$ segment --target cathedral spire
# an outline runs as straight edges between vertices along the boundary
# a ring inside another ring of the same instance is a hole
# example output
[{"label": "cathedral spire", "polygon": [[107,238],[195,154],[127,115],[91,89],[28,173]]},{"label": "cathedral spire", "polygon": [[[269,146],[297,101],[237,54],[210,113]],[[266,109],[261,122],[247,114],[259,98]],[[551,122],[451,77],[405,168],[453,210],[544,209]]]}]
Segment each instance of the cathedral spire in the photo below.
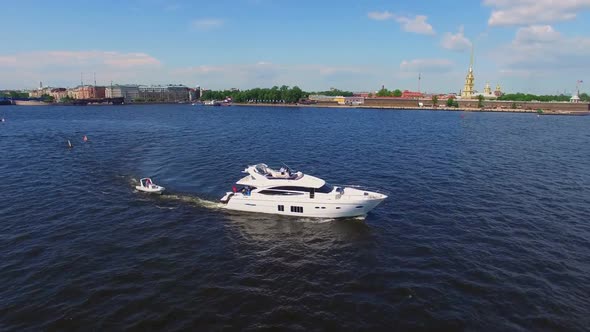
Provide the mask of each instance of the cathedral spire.
[{"label": "cathedral spire", "polygon": [[469,99],[475,96],[474,83],[474,50],[473,45],[472,43],[471,49],[471,53],[470,64],[469,68],[468,73],[465,79],[464,89],[461,93],[461,97],[464,98]]},{"label": "cathedral spire", "polygon": [[473,71],[474,61],[474,49],[473,42],[471,46],[471,51],[470,64],[469,71],[471,72]]}]

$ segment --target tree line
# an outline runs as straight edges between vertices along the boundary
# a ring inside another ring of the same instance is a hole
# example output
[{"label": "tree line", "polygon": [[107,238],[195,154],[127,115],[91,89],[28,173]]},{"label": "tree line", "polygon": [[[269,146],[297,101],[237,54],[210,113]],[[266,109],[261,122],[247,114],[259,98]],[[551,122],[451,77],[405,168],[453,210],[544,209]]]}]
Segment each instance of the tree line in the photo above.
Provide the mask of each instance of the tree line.
[{"label": "tree line", "polygon": [[6,98],[19,99],[24,99],[29,98],[29,93],[27,92],[9,91],[10,92],[5,92],[1,94],[0,93],[0,97]]},{"label": "tree line", "polygon": [[242,103],[250,102],[269,103],[296,103],[303,99],[305,99],[312,95],[345,96],[353,96],[353,92],[334,89],[329,91],[311,92],[304,91],[297,86],[291,87],[284,85],[280,87],[276,86],[269,88],[257,88],[246,90],[217,90],[219,91],[209,90],[203,92],[200,99],[203,100],[224,100],[229,97],[233,102]]},{"label": "tree line", "polygon": [[401,97],[402,95],[402,91],[399,89],[391,90],[391,91],[384,88],[381,88],[376,94],[377,97]]},{"label": "tree line", "polygon": [[[539,95],[520,93],[514,93],[512,94],[505,94],[498,98],[498,100],[511,101],[515,101],[528,102],[532,101],[549,102],[566,102],[570,101],[571,97],[570,95],[560,94],[562,95]],[[590,96],[586,93],[581,93],[579,96],[581,100],[586,102],[590,101]]]}]

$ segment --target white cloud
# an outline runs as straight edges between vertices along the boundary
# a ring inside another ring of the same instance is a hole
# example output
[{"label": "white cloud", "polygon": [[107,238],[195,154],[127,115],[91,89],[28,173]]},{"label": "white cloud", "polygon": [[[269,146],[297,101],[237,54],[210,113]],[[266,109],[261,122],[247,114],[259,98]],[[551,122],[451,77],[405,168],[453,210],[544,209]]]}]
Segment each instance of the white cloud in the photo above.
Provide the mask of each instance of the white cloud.
[{"label": "white cloud", "polygon": [[517,30],[514,42],[517,44],[523,44],[541,42],[547,42],[556,41],[561,38],[561,34],[553,29],[553,27],[549,25],[536,25],[522,28],[520,28]]},{"label": "white cloud", "polygon": [[17,62],[17,57],[15,56],[0,56],[0,67],[10,65],[12,66],[16,64]]},{"label": "white cloud", "polygon": [[35,51],[33,52],[26,52],[5,56],[0,56],[0,67],[7,65],[12,67],[27,68],[36,68],[53,66],[84,67],[89,67],[94,66],[99,67],[103,66],[121,68],[128,68],[142,66],[156,66],[160,65],[160,61],[150,55],[143,53],[124,53],[109,51]]},{"label": "white cloud", "polygon": [[224,25],[225,21],[221,19],[213,18],[200,18],[202,19],[197,19],[191,22],[191,23],[192,28],[199,30],[209,30],[213,29],[218,28]]},{"label": "white cloud", "polygon": [[[172,70],[171,75],[180,79],[198,79],[204,85],[215,88],[228,88],[227,84],[241,88],[264,87],[270,87],[274,85],[297,85],[303,88],[312,89],[325,89],[331,86],[343,87],[343,85],[352,82],[360,86],[370,82],[379,81],[375,76],[384,75],[382,68],[376,68],[368,66],[334,66],[318,64],[299,64],[287,65],[260,61],[256,63],[242,64],[204,65],[182,68]],[[364,83],[359,84],[363,79]]]},{"label": "white cloud", "polygon": [[406,17],[402,16],[395,16],[395,20],[402,25],[403,31],[411,32],[419,34],[434,35],[435,33],[433,26],[426,22],[428,17],[423,15],[418,15],[413,18]]},{"label": "white cloud", "polygon": [[0,55],[0,84],[16,87],[28,87],[37,86],[40,80],[47,84],[69,86],[79,84],[81,71],[86,74],[87,79],[91,77],[92,73],[96,73],[99,82],[103,84],[111,80],[118,82],[122,80],[128,82],[133,81],[141,76],[154,75],[161,70],[161,64],[159,60],[145,53],[127,53],[108,51],[69,51],[60,50],[56,51],[39,51]]},{"label": "white cloud", "polygon": [[383,11],[385,12],[369,12],[368,15],[369,18],[375,20],[381,21],[382,20],[387,20],[393,17],[393,14],[388,11]]},{"label": "white cloud", "polygon": [[575,19],[579,12],[590,9],[590,0],[493,0],[484,0],[483,4],[493,8],[488,24],[492,26],[527,25],[536,24],[551,23]]},{"label": "white cloud", "polygon": [[456,51],[460,51],[458,52],[464,51],[470,48],[472,44],[470,40],[464,36],[464,27],[460,25],[459,30],[455,35],[447,31],[443,37],[441,43],[442,47],[449,50]]},{"label": "white cloud", "polygon": [[404,31],[409,32],[420,34],[432,35],[436,34],[433,28],[427,21],[427,16],[421,15],[417,15],[413,18],[405,16],[402,16],[391,13],[388,10],[383,12],[369,12],[368,17],[373,20],[382,21],[392,19],[399,23]]},{"label": "white cloud", "polygon": [[168,3],[164,8],[165,11],[176,11],[181,9],[183,7],[179,4],[175,3]]},{"label": "white cloud", "polygon": [[551,26],[547,25],[535,26],[525,27],[518,29],[513,40],[510,44],[499,47],[493,56],[505,73],[517,73],[521,74],[526,71],[532,71],[539,74],[546,73],[554,73],[557,75],[562,75],[567,71],[573,73],[577,73],[590,70],[590,65],[587,60],[590,56],[590,38],[586,37],[570,37],[562,35]]},{"label": "white cloud", "polygon": [[447,59],[414,59],[412,60],[405,60],[401,62],[400,66],[400,70],[408,72],[443,72],[451,70],[453,66],[453,62]]}]

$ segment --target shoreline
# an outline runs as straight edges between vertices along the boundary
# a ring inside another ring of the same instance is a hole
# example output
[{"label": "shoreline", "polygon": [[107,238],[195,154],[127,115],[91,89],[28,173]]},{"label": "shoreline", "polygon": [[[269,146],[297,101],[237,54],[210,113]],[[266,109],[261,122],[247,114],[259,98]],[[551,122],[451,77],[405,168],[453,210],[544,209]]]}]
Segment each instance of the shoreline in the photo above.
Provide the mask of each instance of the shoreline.
[{"label": "shoreline", "polygon": [[[353,105],[323,104],[277,104],[255,103],[233,103],[227,106],[245,107],[275,107],[298,108],[327,108],[350,109],[373,109],[386,110],[429,111],[460,112],[520,113],[528,113],[542,115],[554,115],[583,116],[590,115],[590,111],[576,110],[543,110],[540,112],[534,109],[492,108],[454,107],[443,106],[439,107],[394,106],[390,105]],[[36,106],[125,106],[148,105],[179,105],[198,106],[190,103],[166,102],[142,103],[113,104],[101,103],[81,105],[69,103],[46,103],[42,102],[30,103],[25,102],[16,105],[12,104],[12,106],[23,106],[27,107]],[[206,105],[197,105],[210,107]]]},{"label": "shoreline", "polygon": [[395,106],[366,106],[362,105],[354,106],[343,105],[301,104],[278,104],[232,103],[232,106],[253,107],[251,106],[268,107],[295,107],[318,108],[333,108],[356,109],[373,109],[396,110],[427,111],[465,112],[484,112],[507,113],[532,113],[542,115],[558,115],[581,116],[590,115],[590,111],[567,111],[543,110],[540,114],[537,110],[527,109],[505,109],[489,108],[445,107],[435,107],[437,108],[421,107]]}]

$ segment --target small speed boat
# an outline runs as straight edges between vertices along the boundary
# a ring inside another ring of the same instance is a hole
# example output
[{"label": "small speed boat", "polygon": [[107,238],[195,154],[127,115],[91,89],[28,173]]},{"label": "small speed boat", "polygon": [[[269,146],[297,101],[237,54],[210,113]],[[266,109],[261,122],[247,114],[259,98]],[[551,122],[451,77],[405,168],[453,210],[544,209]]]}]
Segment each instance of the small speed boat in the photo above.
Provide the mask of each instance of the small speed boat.
[{"label": "small speed boat", "polygon": [[139,180],[140,184],[140,185],[136,186],[135,188],[140,191],[142,191],[148,193],[153,193],[162,194],[165,189],[164,187],[154,184],[150,178],[143,178]]}]

